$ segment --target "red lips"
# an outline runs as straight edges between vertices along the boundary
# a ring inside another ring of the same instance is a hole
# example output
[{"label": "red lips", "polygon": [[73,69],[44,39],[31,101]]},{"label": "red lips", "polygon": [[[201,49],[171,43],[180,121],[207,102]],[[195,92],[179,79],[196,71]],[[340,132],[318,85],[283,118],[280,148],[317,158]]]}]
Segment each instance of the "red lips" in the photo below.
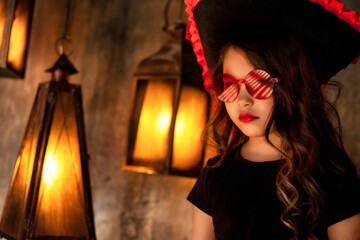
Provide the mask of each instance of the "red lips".
[{"label": "red lips", "polygon": [[254,116],[248,113],[240,113],[239,118],[239,120],[242,122],[246,122],[244,123],[250,122],[259,118],[259,117]]}]

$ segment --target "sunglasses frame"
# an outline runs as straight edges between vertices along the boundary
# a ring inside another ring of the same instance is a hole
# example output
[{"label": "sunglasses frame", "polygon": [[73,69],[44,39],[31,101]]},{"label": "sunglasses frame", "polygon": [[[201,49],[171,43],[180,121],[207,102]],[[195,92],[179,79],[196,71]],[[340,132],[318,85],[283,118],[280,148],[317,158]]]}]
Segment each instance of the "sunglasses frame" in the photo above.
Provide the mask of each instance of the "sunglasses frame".
[{"label": "sunglasses frame", "polygon": [[[215,94],[218,99],[223,102],[233,102],[237,98],[241,88],[240,83],[245,83],[246,88],[250,95],[255,98],[261,100],[265,99],[271,96],[274,88],[274,84],[280,81],[280,78],[275,78],[271,77],[269,73],[262,69],[254,69],[247,74],[245,78],[237,79],[230,74],[224,73],[220,74],[215,77],[214,82],[211,87]],[[234,83],[234,87],[230,87],[223,91],[219,91],[215,85],[216,81],[221,81],[223,85],[230,83]],[[236,89],[236,95],[233,97],[227,99],[226,96],[230,95],[234,95]],[[225,92],[227,95],[222,96]],[[251,85],[255,85],[255,87],[251,87]],[[226,91],[231,91],[227,94]],[[265,92],[267,94],[262,94]],[[223,77],[226,76],[226,78]]]}]

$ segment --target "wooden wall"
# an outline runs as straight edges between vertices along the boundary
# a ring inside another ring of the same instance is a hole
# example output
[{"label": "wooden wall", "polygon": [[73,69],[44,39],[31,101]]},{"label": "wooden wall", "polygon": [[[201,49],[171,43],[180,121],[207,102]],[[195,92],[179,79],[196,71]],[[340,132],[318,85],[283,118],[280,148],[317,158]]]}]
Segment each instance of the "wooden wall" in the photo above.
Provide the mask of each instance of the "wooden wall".
[{"label": "wooden wall", "polygon": [[[71,81],[82,85],[88,147],[91,158],[90,164],[96,231],[98,240],[164,239],[181,240],[190,239],[192,219],[192,207],[185,199],[195,180],[179,177],[140,174],[122,171],[121,167],[124,154],[124,146],[129,117],[129,107],[132,90],[132,74],[140,60],[155,52],[160,46],[165,36],[161,29],[163,25],[163,11],[166,0],[75,0],[73,5],[70,33],[74,47],[74,53],[69,57],[80,72],[73,76]],[[54,49],[55,40],[62,35],[65,22],[66,0],[51,1],[45,0],[36,0],[25,80],[0,79],[0,209],[2,209],[17,155],[35,95],[39,83],[50,79],[50,75],[43,72],[57,60],[57,55]],[[354,161],[359,165],[360,161],[360,96],[357,92],[360,88],[360,63],[338,74],[338,78],[344,85],[344,92],[339,109],[343,121],[346,146]],[[342,1],[350,8],[360,12],[360,4],[358,0],[346,0]]]}]

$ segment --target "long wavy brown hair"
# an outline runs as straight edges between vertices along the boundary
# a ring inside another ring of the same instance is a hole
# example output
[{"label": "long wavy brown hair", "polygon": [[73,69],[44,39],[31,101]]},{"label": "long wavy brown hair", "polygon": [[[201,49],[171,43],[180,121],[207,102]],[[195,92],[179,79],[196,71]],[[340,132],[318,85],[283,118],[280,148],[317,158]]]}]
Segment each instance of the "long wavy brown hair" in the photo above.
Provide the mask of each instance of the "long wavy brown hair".
[{"label": "long wavy brown hair", "polygon": [[[281,216],[281,220],[285,226],[291,229],[293,233],[293,238],[317,239],[314,232],[322,212],[324,193],[312,175],[312,170],[325,167],[319,164],[319,159],[326,159],[326,168],[337,174],[346,171],[335,159],[349,159],[344,149],[341,136],[341,125],[338,113],[334,106],[323,94],[311,64],[302,47],[295,38],[284,35],[278,35],[274,37],[270,37],[249,41],[228,43],[221,51],[217,66],[212,72],[212,77],[222,72],[223,57],[227,48],[233,46],[243,50],[254,67],[266,70],[272,77],[281,77],[281,82],[275,84],[273,95],[274,99],[274,107],[267,126],[265,134],[266,140],[281,153],[285,160],[279,163],[278,172],[276,177],[277,197],[285,206]],[[223,102],[218,101],[216,108],[206,127],[212,132],[212,139],[222,155],[220,159],[214,166],[219,166],[226,160],[229,152],[245,143],[249,139],[233,123],[227,113]],[[281,150],[277,148],[269,141],[269,134],[272,127],[282,138]],[[339,84],[333,83],[335,87],[340,90]]]}]

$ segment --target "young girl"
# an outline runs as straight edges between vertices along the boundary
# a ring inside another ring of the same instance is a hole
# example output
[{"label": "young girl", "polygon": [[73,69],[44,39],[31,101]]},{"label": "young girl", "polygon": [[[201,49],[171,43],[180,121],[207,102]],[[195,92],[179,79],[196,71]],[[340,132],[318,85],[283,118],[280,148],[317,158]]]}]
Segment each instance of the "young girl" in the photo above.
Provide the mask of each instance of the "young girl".
[{"label": "young girl", "polygon": [[[355,170],[342,145],[339,117],[335,109],[323,96],[321,85],[343,67],[344,57],[337,52],[337,57],[330,60],[340,64],[323,67],[327,59],[320,55],[325,51],[313,53],[303,37],[289,27],[272,26],[277,20],[266,19],[268,27],[246,20],[255,16],[249,16],[248,11],[256,16],[256,11],[240,0],[232,1],[203,0],[197,5],[188,1],[189,27],[195,51],[204,68],[205,85],[219,100],[209,126],[213,130],[214,140],[218,143],[221,154],[208,162],[188,197],[189,201],[195,205],[192,239],[347,239],[360,240],[360,182]],[[305,0],[293,1],[287,0],[286,14],[291,16],[302,8],[314,12],[321,17],[328,14],[317,5],[306,5]],[[347,64],[359,55],[360,34],[349,29],[350,35],[345,37],[355,55],[348,56]],[[285,8],[270,9],[265,0],[251,0],[258,7],[263,7],[281,19]],[[226,23],[231,23],[238,18],[242,18],[241,24],[236,26],[237,31],[232,31]],[[213,22],[216,27],[212,30],[208,28]],[[299,31],[308,34],[303,28]],[[229,17],[233,12],[236,17]],[[200,36],[195,36],[198,29]],[[291,9],[296,9],[291,15]],[[340,24],[343,33],[344,26]]]}]

